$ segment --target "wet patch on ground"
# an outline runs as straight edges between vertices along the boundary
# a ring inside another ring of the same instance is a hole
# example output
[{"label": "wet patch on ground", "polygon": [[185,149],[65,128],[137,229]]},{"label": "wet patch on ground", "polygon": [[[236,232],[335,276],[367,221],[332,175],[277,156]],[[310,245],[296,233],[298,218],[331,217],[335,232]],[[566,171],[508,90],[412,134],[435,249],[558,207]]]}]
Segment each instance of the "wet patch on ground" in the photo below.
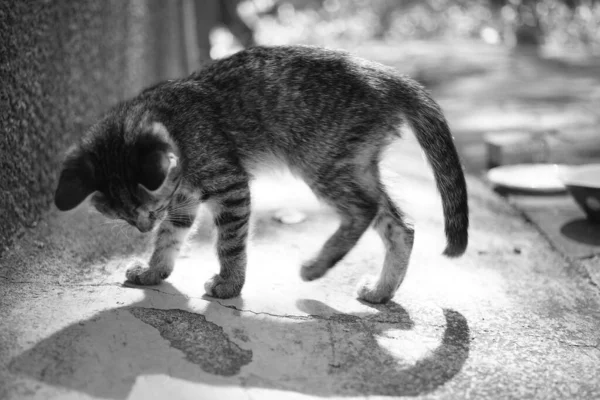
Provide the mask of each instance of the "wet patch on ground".
[{"label": "wet patch on ground", "polygon": [[129,308],[131,314],[145,323],[157,329],[162,337],[168,341],[172,347],[182,351],[185,355],[187,360],[201,367],[205,372],[225,376],[237,375],[242,366],[249,364],[252,360],[252,351],[243,349],[229,339],[223,328],[206,320],[205,316],[181,310],[166,310],[138,307]]}]

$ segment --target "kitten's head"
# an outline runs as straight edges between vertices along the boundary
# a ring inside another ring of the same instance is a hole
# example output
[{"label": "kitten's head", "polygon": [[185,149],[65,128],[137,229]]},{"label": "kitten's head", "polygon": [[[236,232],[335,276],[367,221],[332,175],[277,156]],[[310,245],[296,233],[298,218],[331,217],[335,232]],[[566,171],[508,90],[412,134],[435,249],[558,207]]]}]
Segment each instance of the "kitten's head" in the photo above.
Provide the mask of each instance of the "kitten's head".
[{"label": "kitten's head", "polygon": [[84,140],[69,150],[63,165],[55,195],[55,204],[59,210],[66,211],[75,208],[91,195],[91,203],[101,213],[110,218],[124,220],[144,233],[151,230],[164,218],[169,204],[178,187],[181,177],[181,168],[177,149],[164,125],[146,116],[133,123],[132,118],[121,113],[122,118],[118,118],[118,114],[110,115],[92,128]]}]

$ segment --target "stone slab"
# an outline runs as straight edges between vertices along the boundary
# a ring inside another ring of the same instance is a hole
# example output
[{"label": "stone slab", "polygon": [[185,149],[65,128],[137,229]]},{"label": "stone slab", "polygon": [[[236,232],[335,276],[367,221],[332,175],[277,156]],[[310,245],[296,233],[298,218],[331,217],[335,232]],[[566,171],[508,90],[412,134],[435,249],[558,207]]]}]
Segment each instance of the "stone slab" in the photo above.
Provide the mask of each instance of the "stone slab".
[{"label": "stone slab", "polygon": [[523,211],[532,222],[536,224],[558,250],[566,256],[575,259],[587,258],[600,253],[600,225],[590,222],[582,211],[568,194],[554,196],[514,195],[509,195],[509,201]]}]

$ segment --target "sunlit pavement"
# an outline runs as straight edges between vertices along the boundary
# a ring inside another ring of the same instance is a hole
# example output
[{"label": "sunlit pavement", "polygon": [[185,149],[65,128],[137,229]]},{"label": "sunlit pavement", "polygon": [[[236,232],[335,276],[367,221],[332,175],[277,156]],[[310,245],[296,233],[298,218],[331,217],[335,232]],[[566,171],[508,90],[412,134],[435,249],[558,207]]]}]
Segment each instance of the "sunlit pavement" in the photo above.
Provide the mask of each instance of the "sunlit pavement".
[{"label": "sunlit pavement", "polygon": [[[304,185],[276,176],[257,182],[254,189],[256,210],[247,281],[241,298],[219,301],[203,296],[203,282],[218,270],[208,218],[201,215],[199,228],[166,284],[143,289],[123,285],[127,258],[144,251],[144,240],[131,230],[102,224],[102,219],[83,208],[71,214],[50,213],[39,225],[29,230],[0,262],[0,399],[56,398],[169,399],[267,399],[324,397],[341,398],[380,398],[403,395],[424,398],[592,399],[600,397],[600,309],[598,288],[553,250],[542,235],[480,181],[469,177],[472,228],[470,246],[463,258],[450,260],[441,256],[444,240],[439,198],[414,140],[409,136],[391,149],[385,161],[387,185],[416,224],[416,241],[408,274],[396,297],[386,306],[373,306],[357,301],[353,291],[362,275],[378,273],[383,260],[383,246],[371,230],[348,256],[323,279],[309,283],[300,281],[299,263],[313,254],[336,227],[336,216],[318,204]],[[303,211],[308,219],[296,225],[283,225],[271,218],[282,206]]]},{"label": "sunlit pavement", "polygon": [[[442,42],[430,41],[411,41],[399,43],[378,43],[353,49],[363,56],[389,64],[418,79],[433,91],[434,96],[442,105],[450,124],[465,167],[469,173],[484,179],[488,166],[484,135],[488,133],[500,134],[507,132],[553,132],[547,138],[546,154],[538,161],[570,165],[600,162],[600,58],[574,53],[542,51],[540,57],[499,46],[491,46],[481,42],[448,40]],[[596,285],[600,287],[600,225],[587,222],[583,212],[566,192],[542,196],[530,193],[503,192],[505,198],[536,226],[557,250]]]}]

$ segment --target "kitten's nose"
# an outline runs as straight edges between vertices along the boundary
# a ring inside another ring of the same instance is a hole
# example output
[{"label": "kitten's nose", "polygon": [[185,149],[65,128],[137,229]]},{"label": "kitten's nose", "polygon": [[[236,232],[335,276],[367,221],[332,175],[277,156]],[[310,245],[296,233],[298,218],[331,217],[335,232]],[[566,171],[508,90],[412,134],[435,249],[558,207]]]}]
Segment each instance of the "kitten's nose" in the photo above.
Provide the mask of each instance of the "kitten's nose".
[{"label": "kitten's nose", "polygon": [[138,224],[136,226],[141,233],[145,233],[150,231],[152,228],[152,226],[150,225],[142,225]]},{"label": "kitten's nose", "polygon": [[148,231],[152,230],[153,226],[152,222],[148,220],[144,221],[145,220],[138,219],[135,225],[140,232],[143,233],[150,232]]}]

